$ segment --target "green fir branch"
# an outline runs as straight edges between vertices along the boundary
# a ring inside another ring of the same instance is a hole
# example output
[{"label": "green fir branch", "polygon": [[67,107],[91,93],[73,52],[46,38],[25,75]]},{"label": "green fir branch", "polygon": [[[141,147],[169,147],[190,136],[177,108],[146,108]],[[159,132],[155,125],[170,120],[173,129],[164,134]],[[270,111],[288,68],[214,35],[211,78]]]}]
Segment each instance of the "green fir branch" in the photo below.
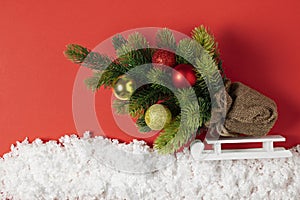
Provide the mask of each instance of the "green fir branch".
[{"label": "green fir branch", "polygon": [[[121,65],[116,61],[112,62],[111,61],[110,65],[103,70],[99,71],[98,72],[96,77],[91,77],[86,80],[86,85],[87,83],[88,87],[94,91],[95,91],[101,87],[102,85],[106,88],[109,87],[113,87],[113,85],[121,75],[125,74],[128,70],[128,68]],[[88,86],[92,84],[92,88]],[[98,83],[96,85],[96,82],[98,79]]]},{"label": "green fir branch", "polygon": [[127,67],[129,69],[127,70],[134,68],[134,67],[146,64],[151,63],[152,59],[153,49],[149,48],[149,44],[145,37],[141,34],[136,32],[129,35],[126,43],[122,44],[116,51],[120,64]]},{"label": "green fir branch", "polygon": [[179,133],[178,132],[180,124],[180,118],[179,116],[174,120],[166,127],[164,129],[156,139],[154,142],[154,148],[158,150],[159,153],[163,154],[174,153],[180,146],[174,142],[174,138],[177,137],[175,136],[181,134]]},{"label": "green fir branch", "polygon": [[119,114],[129,114],[129,101],[116,99],[113,102],[113,107],[116,113]]},{"label": "green fir branch", "polygon": [[190,102],[186,104],[182,107],[181,108],[181,115],[182,123],[185,123],[187,127],[188,127],[192,130],[191,131],[198,128],[200,120],[199,121],[200,116],[199,109],[198,98],[197,101],[191,102]]},{"label": "green fir branch", "polygon": [[175,91],[175,95],[179,100],[181,102],[184,104],[187,104],[196,97],[195,92],[192,88],[188,87],[190,88],[180,88]]},{"label": "green fir branch", "polygon": [[145,37],[140,33],[136,32],[130,34],[127,39],[127,42],[122,44],[116,51],[118,57],[122,57],[127,54],[129,54],[133,51],[137,51],[136,50],[149,48],[149,44]]},{"label": "green fir branch", "polygon": [[202,124],[199,123],[201,122],[200,117],[201,113],[199,113],[200,108],[198,104],[198,99],[195,94],[192,88],[186,88],[182,89],[179,89],[175,92],[175,96],[179,99],[180,107],[180,111],[181,111],[180,115],[177,115],[175,120],[171,124],[167,126],[154,142],[154,146],[159,152],[164,154],[169,153],[173,153],[189,141],[191,137],[195,135],[198,129]]},{"label": "green fir branch", "polygon": [[146,76],[149,82],[153,83],[153,85],[151,85],[157,89],[160,89],[165,92],[167,92],[170,90],[167,88],[173,89],[172,78],[172,73],[169,73],[168,69],[167,71],[166,71],[162,69],[158,68],[151,68],[148,72]]},{"label": "green fir branch", "polygon": [[215,59],[219,57],[219,53],[217,41],[216,43],[214,36],[210,33],[209,29],[202,25],[201,26],[194,28],[194,30],[192,32],[192,38],[196,40],[197,42],[203,46],[203,47],[209,54],[211,56]]},{"label": "green fir branch", "polygon": [[119,57],[118,59],[121,65],[125,66],[129,69],[132,69],[136,67],[137,66],[139,66],[153,62],[152,61],[153,49],[149,48],[143,49],[132,50],[128,52],[126,51],[128,51],[127,47],[123,46],[120,48],[125,48],[124,52],[127,52],[124,54],[122,53]]},{"label": "green fir branch", "polygon": [[194,40],[190,38],[185,38],[181,40],[180,39],[176,52],[177,56],[176,58],[178,63],[185,63],[194,65],[195,63],[195,58],[200,57],[203,53],[203,47],[198,43]]},{"label": "green fir branch", "polygon": [[204,97],[209,96],[209,92],[205,81],[202,76],[201,73],[196,70],[195,69],[196,73],[197,80],[194,86],[193,87],[198,98],[199,97]]},{"label": "green fir branch", "polygon": [[218,67],[212,57],[207,54],[203,54],[201,58],[197,58],[195,67],[201,74],[206,83],[207,86],[211,93],[214,93],[219,90],[223,83],[222,77],[220,75],[218,69]]},{"label": "green fir branch", "polygon": [[152,129],[148,127],[145,121],[145,117],[144,115],[142,116],[141,117],[137,119],[136,124],[140,133],[141,131],[142,133],[146,132],[150,132],[151,130]]},{"label": "green fir branch", "polygon": [[203,98],[199,97],[198,99],[199,105],[199,112],[200,110],[199,115],[200,113],[199,120],[199,126],[202,127],[208,120],[209,122],[209,120],[211,116],[211,104],[210,99],[206,100]]},{"label": "green fir branch", "polygon": [[220,58],[220,52],[218,48],[218,44],[215,40],[215,39],[213,35],[210,31],[209,29],[202,25],[200,26],[195,28],[192,32],[192,38],[196,40],[197,42],[203,46],[203,47],[208,53],[214,59],[217,64],[218,68],[219,69],[222,76],[224,76],[225,79],[226,77],[224,71],[222,67],[222,61]]},{"label": "green fir branch", "polygon": [[102,74],[99,80],[99,86],[104,86],[104,88],[108,88],[112,87],[116,80],[122,75],[123,75],[123,73],[119,71],[109,70],[105,70]]},{"label": "green fir branch", "polygon": [[101,85],[99,83],[101,77],[103,72],[96,72],[92,74],[94,75],[93,76],[86,79],[85,80],[84,82],[88,89],[93,90],[91,91],[95,92],[99,89]]},{"label": "green fir branch", "polygon": [[112,61],[108,56],[100,54],[101,53],[95,52],[90,52],[83,61],[82,63],[82,67],[83,66],[90,69],[95,70],[103,70],[109,66],[112,62]]},{"label": "green fir branch", "polygon": [[179,116],[163,130],[155,141],[154,144],[154,148],[158,150],[159,153],[163,154],[167,154],[176,152],[178,149],[184,145],[196,134],[197,130],[192,130],[188,127],[186,127],[184,123],[181,123],[181,117]]},{"label": "green fir branch", "polygon": [[122,36],[122,35],[118,34],[112,38],[112,42],[115,49],[116,50],[120,49],[119,48],[127,43],[126,39]]},{"label": "green fir branch", "polygon": [[142,84],[142,85],[148,82],[147,75],[147,73],[152,69],[152,65],[151,63],[149,64],[145,64],[139,65],[134,68],[129,69],[127,72],[128,75],[134,79],[137,84],[138,85]]},{"label": "green fir branch", "polygon": [[199,110],[198,99],[193,88],[184,88],[182,89],[178,89],[175,93],[175,95],[179,101],[178,102],[180,103],[181,115],[182,122],[188,127],[192,130],[199,127]]},{"label": "green fir branch", "polygon": [[130,115],[133,117],[139,117],[144,114],[145,111],[152,105],[156,103],[160,100],[163,100],[167,98],[171,94],[171,90],[169,93],[165,93],[159,90],[152,87],[150,86],[152,85],[145,85],[135,90],[130,99],[130,103],[129,107]]},{"label": "green fir branch", "polygon": [[176,41],[174,36],[171,30],[170,30],[166,28],[161,29],[163,30],[158,30],[157,34],[156,35],[156,43],[158,48],[166,49],[170,50],[174,52],[176,51]]},{"label": "green fir branch", "polygon": [[77,44],[70,44],[65,47],[68,48],[64,51],[64,55],[75,64],[82,64],[82,66],[95,70],[102,70],[106,67],[109,66],[112,61],[109,57],[105,55],[101,55],[100,53],[96,52],[92,52],[86,48]]},{"label": "green fir branch", "polygon": [[69,44],[66,46],[66,50],[64,52],[64,56],[65,54],[66,58],[73,62],[73,63],[78,64],[82,63],[83,61],[90,52],[90,50],[80,45],[76,44]]},{"label": "green fir branch", "polygon": [[125,57],[125,55],[129,54],[132,50],[133,52],[133,50],[131,46],[127,45],[127,43],[123,44],[116,50],[117,57],[121,60],[119,61],[123,60],[121,58]]},{"label": "green fir branch", "polygon": [[181,111],[180,112],[180,107],[177,99],[174,95],[173,93],[171,96],[170,94],[170,97],[162,102],[160,103],[163,105],[167,107],[167,109],[168,107],[171,113],[173,118],[174,118],[178,115],[179,115]]},{"label": "green fir branch", "polygon": [[127,42],[128,46],[132,47],[134,50],[141,49],[149,48],[149,44],[146,38],[140,33],[138,32],[137,32],[130,34],[128,37]]},{"label": "green fir branch", "polygon": [[179,63],[193,63],[194,58],[195,58],[194,54],[195,50],[195,48],[193,40],[189,38],[185,38],[185,39],[180,40],[178,44],[177,51],[176,49],[177,61]]}]

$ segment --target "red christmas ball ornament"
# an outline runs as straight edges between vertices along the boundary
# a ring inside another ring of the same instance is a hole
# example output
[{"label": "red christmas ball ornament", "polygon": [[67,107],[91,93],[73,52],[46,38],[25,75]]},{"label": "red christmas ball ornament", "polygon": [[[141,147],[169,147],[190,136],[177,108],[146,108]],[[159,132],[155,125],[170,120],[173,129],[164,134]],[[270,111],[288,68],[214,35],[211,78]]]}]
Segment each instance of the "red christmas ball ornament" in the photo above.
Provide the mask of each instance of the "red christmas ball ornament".
[{"label": "red christmas ball ornament", "polygon": [[180,64],[173,68],[177,71],[173,71],[172,77],[173,83],[174,86],[178,88],[182,88],[191,86],[195,85],[197,78],[196,79],[196,74],[192,65],[186,64]]},{"label": "red christmas ball ornament", "polygon": [[159,49],[153,54],[152,58],[152,62],[154,66],[159,68],[163,69],[163,67],[167,66],[171,67],[175,66],[176,62],[176,59],[175,54],[166,50]]}]

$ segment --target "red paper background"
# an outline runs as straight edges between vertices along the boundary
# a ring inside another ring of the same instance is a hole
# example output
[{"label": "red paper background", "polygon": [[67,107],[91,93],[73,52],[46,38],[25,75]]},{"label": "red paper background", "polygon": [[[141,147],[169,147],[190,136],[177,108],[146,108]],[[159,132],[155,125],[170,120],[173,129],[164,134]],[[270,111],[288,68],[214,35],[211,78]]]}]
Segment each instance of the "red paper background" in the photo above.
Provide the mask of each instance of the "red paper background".
[{"label": "red paper background", "polygon": [[[300,127],[299,120],[300,111],[299,70],[300,0],[277,1],[269,0],[263,1],[259,0],[245,1],[236,0],[222,1],[171,1],[167,0],[163,1],[119,1],[115,0],[105,1],[52,1],[12,0],[0,2],[0,150],[0,156],[9,150],[10,145],[27,137],[31,140],[37,137],[44,139],[56,139],[63,135],[76,132],[72,114],[72,89],[78,67],[65,59],[62,53],[66,44],[71,43],[78,43],[92,48],[105,39],[119,32],[134,28],[151,26],[166,27],[188,34],[192,28],[200,24],[208,25],[211,29],[219,42],[225,69],[228,76],[235,81],[241,81],[272,98],[277,102],[279,111],[279,119],[271,133],[279,133],[287,137],[286,148],[300,143],[299,131]],[[128,136],[122,134],[118,128],[113,126],[113,120],[106,115],[111,109],[107,107],[98,109],[100,123],[104,122],[106,127],[118,138],[129,140]],[[101,98],[97,98],[97,107],[110,101],[110,91],[101,91]]]}]

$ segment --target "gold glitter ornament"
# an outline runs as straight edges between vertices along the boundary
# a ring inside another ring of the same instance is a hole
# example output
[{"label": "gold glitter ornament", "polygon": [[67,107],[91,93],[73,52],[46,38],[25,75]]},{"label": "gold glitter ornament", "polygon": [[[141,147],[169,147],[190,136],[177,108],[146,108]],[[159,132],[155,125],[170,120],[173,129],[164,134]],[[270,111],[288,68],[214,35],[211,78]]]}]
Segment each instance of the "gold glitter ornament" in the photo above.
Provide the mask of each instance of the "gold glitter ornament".
[{"label": "gold glitter ornament", "polygon": [[169,109],[166,107],[160,104],[154,104],[148,108],[145,114],[145,121],[148,127],[152,129],[153,130],[160,130],[162,129],[171,122],[172,116],[172,115]]},{"label": "gold glitter ornament", "polygon": [[129,100],[134,91],[135,91],[136,87],[135,81],[127,76],[128,75],[121,75],[114,84],[113,88],[113,92],[116,98],[120,99],[121,100]]}]

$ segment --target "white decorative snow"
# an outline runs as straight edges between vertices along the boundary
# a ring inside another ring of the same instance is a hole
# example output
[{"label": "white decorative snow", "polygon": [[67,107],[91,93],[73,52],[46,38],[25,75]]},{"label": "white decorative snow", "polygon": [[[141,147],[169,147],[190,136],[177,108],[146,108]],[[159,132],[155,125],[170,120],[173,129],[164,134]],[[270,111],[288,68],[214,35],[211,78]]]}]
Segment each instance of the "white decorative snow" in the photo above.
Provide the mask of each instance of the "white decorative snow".
[{"label": "white decorative snow", "polygon": [[135,141],[129,144],[120,144],[115,140],[111,140],[100,137],[92,138],[87,135],[81,139],[74,136],[63,136],[59,143],[55,141],[44,143],[38,139],[31,143],[26,140],[12,147],[11,152],[3,156],[0,160],[0,199],[31,199],[123,199],[132,200],[145,199],[173,199],[189,199],[193,200],[200,199],[251,199],[255,200],[264,199],[281,199],[296,200],[300,199],[300,145],[292,149],[293,157],[284,159],[241,160],[237,161],[194,161],[187,149],[175,156],[160,156],[150,148],[142,141]]}]

